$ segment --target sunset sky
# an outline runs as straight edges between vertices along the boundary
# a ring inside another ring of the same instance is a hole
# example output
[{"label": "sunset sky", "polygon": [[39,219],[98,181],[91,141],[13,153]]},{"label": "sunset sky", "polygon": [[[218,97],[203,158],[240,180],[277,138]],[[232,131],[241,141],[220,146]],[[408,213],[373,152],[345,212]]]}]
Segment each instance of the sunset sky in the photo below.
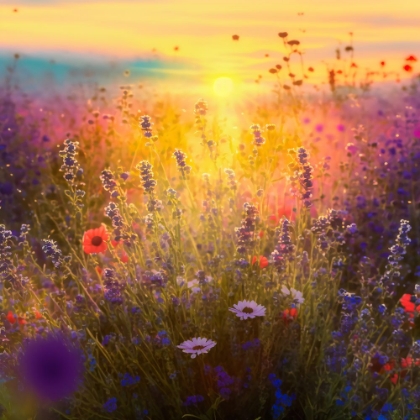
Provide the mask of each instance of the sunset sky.
[{"label": "sunset sky", "polygon": [[[390,0],[351,1],[347,0],[298,0],[293,2],[277,0],[123,0],[119,1],[93,0],[0,0],[0,65],[16,51],[28,59],[26,65],[40,68],[51,60],[73,67],[104,62],[126,63],[143,68],[156,75],[186,76],[192,79],[208,82],[219,76],[227,76],[239,82],[252,81],[261,73],[263,80],[270,79],[269,68],[278,63],[283,63],[284,48],[277,32],[287,31],[290,39],[300,39],[306,67],[311,66],[325,79],[325,65],[322,60],[333,65],[336,47],[349,45],[349,32],[354,32],[355,60],[361,68],[378,69],[380,61],[386,60],[387,68],[401,73],[405,57],[409,54],[420,54],[420,0],[405,0],[401,2]],[[240,35],[239,41],[232,41],[232,34]],[[349,53],[342,53],[344,59]]]}]

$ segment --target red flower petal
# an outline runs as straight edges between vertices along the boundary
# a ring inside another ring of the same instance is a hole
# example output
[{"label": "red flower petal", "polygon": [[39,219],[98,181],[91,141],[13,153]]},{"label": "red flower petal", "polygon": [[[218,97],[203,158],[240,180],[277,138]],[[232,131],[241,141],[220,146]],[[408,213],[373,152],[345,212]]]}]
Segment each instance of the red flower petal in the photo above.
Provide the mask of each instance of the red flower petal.
[{"label": "red flower petal", "polygon": [[12,324],[14,324],[16,321],[16,319],[12,311],[9,311],[6,317],[7,320]]}]

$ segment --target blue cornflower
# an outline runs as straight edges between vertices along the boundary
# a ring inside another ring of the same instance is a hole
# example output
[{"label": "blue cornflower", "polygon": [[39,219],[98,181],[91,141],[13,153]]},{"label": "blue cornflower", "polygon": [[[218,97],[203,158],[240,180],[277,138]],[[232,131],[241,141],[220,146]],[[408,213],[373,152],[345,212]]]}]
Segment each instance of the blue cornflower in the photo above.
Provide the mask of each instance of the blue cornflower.
[{"label": "blue cornflower", "polygon": [[123,387],[137,384],[140,380],[140,376],[136,375],[137,376],[133,376],[129,373],[125,373],[122,378],[120,382]]},{"label": "blue cornflower", "polygon": [[204,397],[201,395],[191,395],[193,396],[188,396],[183,404],[185,406],[196,405],[199,403],[204,401]]},{"label": "blue cornflower", "polygon": [[111,397],[103,404],[103,408],[106,412],[111,413],[117,410],[117,398],[115,397]]}]

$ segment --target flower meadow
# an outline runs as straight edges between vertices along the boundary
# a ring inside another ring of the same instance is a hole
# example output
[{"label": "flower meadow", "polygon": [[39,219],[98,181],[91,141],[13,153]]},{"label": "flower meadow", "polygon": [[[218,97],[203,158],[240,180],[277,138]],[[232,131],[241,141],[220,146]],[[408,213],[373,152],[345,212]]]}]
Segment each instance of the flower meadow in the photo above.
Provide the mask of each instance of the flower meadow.
[{"label": "flower meadow", "polygon": [[[420,80],[416,75],[386,95],[364,78],[339,81],[331,70],[323,90],[314,95],[299,89],[303,82],[278,87],[267,99],[245,101],[237,107],[240,126],[231,134],[228,124],[205,97],[190,101],[157,96],[131,83],[114,88],[96,86],[78,93],[33,97],[14,83],[11,72],[0,87],[0,271],[1,279],[0,362],[0,415],[5,419],[265,419],[420,419]],[[409,56],[402,68],[413,73],[417,57]],[[268,71],[279,82],[280,65]]]}]

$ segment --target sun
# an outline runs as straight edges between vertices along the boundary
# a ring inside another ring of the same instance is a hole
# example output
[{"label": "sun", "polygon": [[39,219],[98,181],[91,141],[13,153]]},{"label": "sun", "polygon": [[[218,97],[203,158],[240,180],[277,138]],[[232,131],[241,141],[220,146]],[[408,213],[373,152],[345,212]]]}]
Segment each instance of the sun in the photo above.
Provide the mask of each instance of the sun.
[{"label": "sun", "polygon": [[213,87],[214,93],[219,96],[224,96],[222,97],[229,96],[233,91],[234,85],[232,79],[228,77],[220,77],[214,80]]}]

